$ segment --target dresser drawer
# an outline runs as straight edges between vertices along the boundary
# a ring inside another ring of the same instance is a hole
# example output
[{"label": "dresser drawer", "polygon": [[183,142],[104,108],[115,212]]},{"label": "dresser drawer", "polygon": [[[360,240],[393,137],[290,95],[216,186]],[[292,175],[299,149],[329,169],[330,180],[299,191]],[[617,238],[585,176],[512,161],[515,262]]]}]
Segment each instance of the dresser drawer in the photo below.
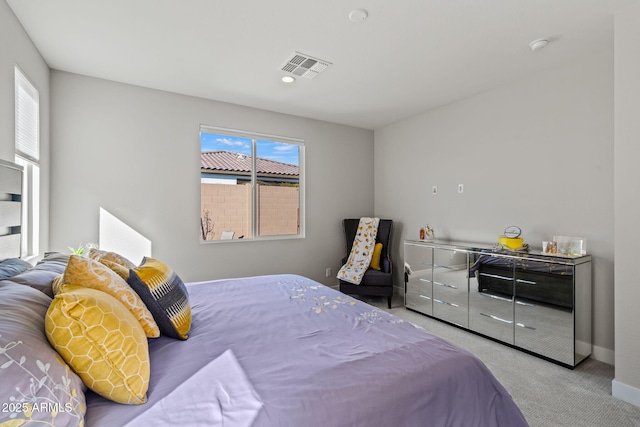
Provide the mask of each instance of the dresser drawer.
[{"label": "dresser drawer", "polygon": [[513,320],[514,318],[513,299],[505,296],[483,292],[479,292],[475,289],[471,289],[469,295],[469,329],[482,334],[510,344],[514,344]]},{"label": "dresser drawer", "polygon": [[451,323],[467,328],[468,326],[468,310],[466,304],[462,305],[456,303],[455,301],[444,298],[440,298],[434,297],[433,302],[433,316]]},{"label": "dresser drawer", "polygon": [[414,273],[406,284],[405,299],[405,306],[412,309],[428,315],[432,315],[432,283],[430,279],[431,270],[428,270],[428,274],[424,271]]},{"label": "dresser drawer", "polygon": [[432,300],[431,296],[415,291],[411,291],[407,289],[407,291],[405,294],[405,305],[406,307],[427,315],[432,315]]},{"label": "dresser drawer", "polygon": [[561,309],[557,306],[552,306],[529,300],[516,299],[515,310],[515,327],[514,334],[515,338],[514,345],[569,365],[574,365],[574,343],[573,314],[570,309]]},{"label": "dresser drawer", "polygon": [[466,251],[442,249],[437,249],[434,253],[433,278],[433,316],[466,328],[468,327],[468,274],[467,270],[468,262],[468,255]]},{"label": "dresser drawer", "polygon": [[405,244],[404,249],[404,262],[412,272],[416,272],[427,269],[431,270],[433,263],[433,248],[421,245],[411,244]]}]

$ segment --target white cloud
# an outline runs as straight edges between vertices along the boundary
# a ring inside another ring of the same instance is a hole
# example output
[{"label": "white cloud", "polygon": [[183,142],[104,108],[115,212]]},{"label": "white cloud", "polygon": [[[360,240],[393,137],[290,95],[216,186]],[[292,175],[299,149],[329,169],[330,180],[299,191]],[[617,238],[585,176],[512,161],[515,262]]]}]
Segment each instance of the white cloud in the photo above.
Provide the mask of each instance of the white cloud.
[{"label": "white cloud", "polygon": [[221,144],[235,147],[242,146],[246,147],[247,145],[245,141],[235,139],[223,138],[217,138],[216,141]]},{"label": "white cloud", "polygon": [[273,147],[274,150],[279,151],[285,151],[296,150],[298,149],[298,145],[292,144],[278,144]]}]

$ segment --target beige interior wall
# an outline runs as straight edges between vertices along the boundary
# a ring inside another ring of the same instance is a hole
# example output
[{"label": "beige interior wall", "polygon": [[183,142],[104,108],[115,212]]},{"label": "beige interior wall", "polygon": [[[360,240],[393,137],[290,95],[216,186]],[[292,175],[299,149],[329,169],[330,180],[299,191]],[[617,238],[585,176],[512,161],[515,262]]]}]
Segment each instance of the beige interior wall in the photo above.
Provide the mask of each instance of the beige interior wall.
[{"label": "beige interior wall", "polygon": [[[610,49],[592,52],[588,56],[521,81],[513,82],[478,95],[388,126],[375,132],[375,215],[397,220],[393,256],[402,260],[401,245],[403,239],[416,239],[420,228],[427,224],[435,228],[435,238],[493,244],[507,226],[516,225],[522,229],[522,237],[533,247],[541,248],[541,242],[556,235],[579,236],[587,239],[587,252],[593,255],[593,323],[594,357],[613,363],[614,336],[613,175],[613,45]],[[402,284],[401,269],[397,269],[397,283]],[[433,185],[438,187],[437,195],[431,195]],[[463,194],[458,194],[458,184],[463,184]]]},{"label": "beige interior wall", "polygon": [[[52,175],[51,247],[56,250],[66,250],[67,246],[98,241],[99,209],[103,208],[152,242],[152,255],[166,261],[186,281],[280,273],[301,274],[329,285],[338,283],[335,278],[344,250],[341,222],[342,218],[372,215],[373,209],[373,131],[366,130],[113,82],[52,70]],[[303,139],[305,146],[305,238],[259,241],[237,241],[200,244],[200,124]],[[332,277],[325,277],[325,268],[332,268]]]},{"label": "beige interior wall", "polygon": [[640,288],[637,269],[637,244],[640,240],[640,228],[637,223],[640,216],[640,170],[638,166],[640,157],[640,11],[640,3],[636,3],[616,14],[615,23],[615,183],[614,191],[615,199],[615,335],[615,379],[613,383],[613,395],[640,407],[640,311],[638,307],[640,300]]},{"label": "beige interior wall", "polygon": [[44,60],[5,1],[0,1],[0,159],[11,162],[15,162],[15,66],[17,65],[32,82],[39,92],[40,111],[40,166],[41,176],[40,189],[41,193],[40,204],[40,245],[41,251],[47,250],[49,243],[49,182],[48,178],[50,169],[49,121],[50,103],[49,67]]}]

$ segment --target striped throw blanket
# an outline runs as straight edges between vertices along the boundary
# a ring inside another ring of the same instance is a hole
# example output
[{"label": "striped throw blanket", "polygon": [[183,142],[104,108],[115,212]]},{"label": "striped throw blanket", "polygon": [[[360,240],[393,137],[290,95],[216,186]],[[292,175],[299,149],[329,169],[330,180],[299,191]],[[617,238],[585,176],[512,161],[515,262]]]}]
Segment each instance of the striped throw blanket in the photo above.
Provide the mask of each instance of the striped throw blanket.
[{"label": "striped throw blanket", "polygon": [[342,266],[337,275],[337,278],[355,284],[360,284],[361,280],[369,266],[375,245],[379,222],[379,218],[362,217],[360,220],[351,251],[348,257],[346,264]]}]

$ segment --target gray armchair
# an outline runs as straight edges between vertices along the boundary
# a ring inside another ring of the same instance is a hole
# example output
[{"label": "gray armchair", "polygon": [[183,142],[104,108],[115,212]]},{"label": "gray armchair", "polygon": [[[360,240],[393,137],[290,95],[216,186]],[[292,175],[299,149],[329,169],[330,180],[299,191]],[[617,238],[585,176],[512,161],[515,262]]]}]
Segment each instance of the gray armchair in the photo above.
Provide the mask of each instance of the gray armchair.
[{"label": "gray armchair", "polygon": [[[393,293],[393,285],[392,262],[390,256],[390,248],[392,236],[393,220],[381,219],[379,223],[376,243],[382,243],[382,248],[380,262],[380,271],[369,268],[365,273],[360,284],[356,285],[351,283],[340,280],[340,291],[346,294],[368,296],[378,296],[387,297],[388,307],[391,308],[391,301]],[[343,219],[343,228],[346,246],[346,256],[342,258],[341,265],[345,264],[350,253],[357,230],[359,219]]]}]

